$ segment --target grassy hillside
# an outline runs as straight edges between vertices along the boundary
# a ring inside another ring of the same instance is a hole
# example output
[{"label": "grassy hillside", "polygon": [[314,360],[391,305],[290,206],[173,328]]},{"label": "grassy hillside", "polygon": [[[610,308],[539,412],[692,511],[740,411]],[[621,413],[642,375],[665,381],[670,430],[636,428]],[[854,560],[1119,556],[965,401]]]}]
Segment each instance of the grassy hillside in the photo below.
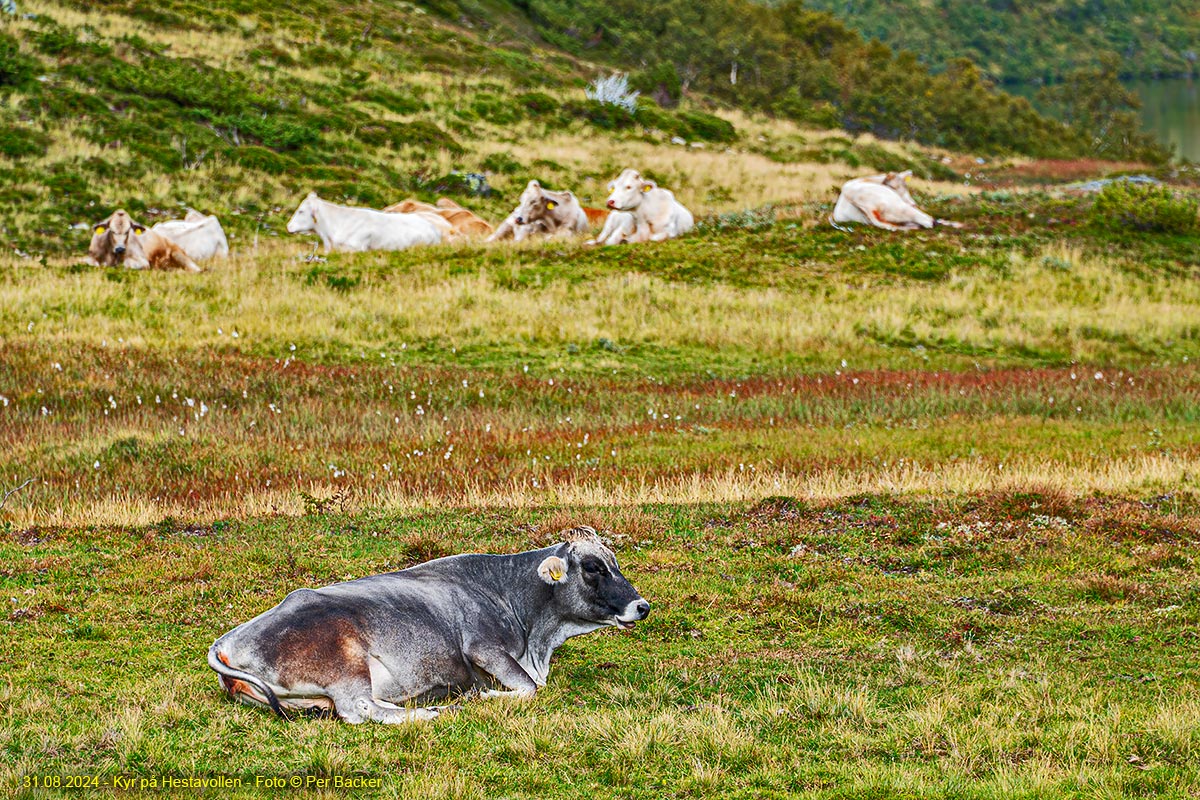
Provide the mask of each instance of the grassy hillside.
[{"label": "grassy hillside", "polygon": [[877,38],[894,47],[918,52],[922,62],[938,69],[961,57],[969,58],[996,79],[1004,81],[1054,81],[1067,75],[1074,67],[1095,66],[1098,53],[1112,52],[1121,57],[1123,75],[1142,77],[1196,74],[1200,49],[1200,12],[1191,0],[1055,0],[1036,2],[1021,0],[994,0],[982,3],[953,0],[806,0],[806,6],[831,12],[868,38]]},{"label": "grassy hillside", "polygon": [[[626,164],[606,158],[633,142],[666,145],[670,137],[741,150],[771,150],[771,157],[784,163],[888,166],[895,161],[878,148],[865,158],[850,145],[824,147],[821,136],[789,150],[763,141],[777,132],[761,113],[825,127],[992,153],[1023,152],[1064,156],[1087,149],[1078,134],[1036,115],[1025,102],[994,94],[971,69],[933,79],[902,56],[871,48],[827,16],[795,9],[782,19],[756,18],[743,37],[779,28],[787,36],[758,54],[746,54],[736,91],[728,91],[729,52],[706,43],[707,27],[644,32],[593,47],[576,39],[569,14],[548,23],[544,6],[308,2],[297,4],[98,3],[30,0],[21,6],[26,16],[0,19],[0,225],[11,247],[26,254],[78,252],[86,225],[120,204],[150,221],[189,205],[220,214],[235,233],[249,237],[274,234],[296,198],[314,188],[329,198],[378,207],[407,195],[451,194],[494,219],[509,210],[521,185],[530,178],[579,187],[588,196]],[[619,68],[633,68],[635,83],[647,89],[634,115],[586,100],[586,82]],[[495,195],[473,198],[463,172],[486,173]],[[714,116],[713,100],[758,119],[747,126]],[[729,187],[721,211],[754,203]],[[566,156],[550,143],[589,141]],[[894,81],[893,62],[904,62],[903,82]]]}]

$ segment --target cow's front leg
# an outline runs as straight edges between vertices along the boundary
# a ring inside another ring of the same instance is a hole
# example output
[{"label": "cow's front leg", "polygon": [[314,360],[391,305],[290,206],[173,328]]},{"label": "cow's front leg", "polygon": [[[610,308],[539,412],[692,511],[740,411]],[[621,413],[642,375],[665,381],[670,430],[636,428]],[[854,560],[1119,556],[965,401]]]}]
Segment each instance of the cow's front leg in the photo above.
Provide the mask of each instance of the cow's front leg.
[{"label": "cow's front leg", "polygon": [[344,721],[351,724],[357,724],[368,720],[386,724],[398,724],[416,721],[426,721],[434,719],[439,715],[439,708],[404,708],[376,698],[372,696],[370,682],[354,682],[331,687],[328,691],[338,716]]},{"label": "cow's front leg", "polygon": [[505,687],[507,691],[486,689],[480,692],[482,697],[489,698],[506,697],[520,699],[531,699],[536,693],[538,686],[521,665],[509,653],[497,648],[484,648],[467,654],[472,665],[479,670],[488,674]]}]

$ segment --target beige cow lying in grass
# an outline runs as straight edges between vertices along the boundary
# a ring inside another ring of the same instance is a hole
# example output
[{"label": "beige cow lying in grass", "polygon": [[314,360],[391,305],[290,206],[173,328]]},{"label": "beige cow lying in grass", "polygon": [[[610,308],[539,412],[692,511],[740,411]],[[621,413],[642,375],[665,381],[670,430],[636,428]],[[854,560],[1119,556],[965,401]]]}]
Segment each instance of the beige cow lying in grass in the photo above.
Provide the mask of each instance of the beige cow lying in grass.
[{"label": "beige cow lying in grass", "polygon": [[443,197],[438,199],[435,205],[410,198],[384,208],[385,213],[408,213],[431,214],[443,219],[449,226],[449,235],[460,236],[485,236],[491,234],[493,230],[492,225],[469,210],[464,208],[453,201]]},{"label": "beige cow lying in grass", "polygon": [[611,194],[606,202],[610,213],[604,229],[594,243],[601,244],[617,244],[629,242],[661,241],[683,235],[692,229],[694,222],[692,213],[678,201],[670,190],[661,188],[653,181],[643,178],[637,170],[625,169],[617,179],[609,184]]},{"label": "beige cow lying in grass", "polygon": [[107,218],[93,225],[93,236],[89,246],[87,262],[94,266],[122,266],[133,269],[180,267],[196,272],[202,270],[182,247],[163,235],[133,220],[125,210],[119,208]]},{"label": "beige cow lying in grass", "polygon": [[522,194],[517,208],[507,217],[487,240],[491,242],[509,238],[519,241],[534,235],[557,236],[573,235],[586,232],[589,227],[589,218],[574,194],[569,191],[554,191],[544,189],[537,180],[531,180]]},{"label": "beige cow lying in grass", "polygon": [[862,223],[889,230],[911,230],[932,228],[936,224],[952,227],[961,227],[960,223],[936,219],[919,208],[909,192],[906,181],[912,174],[911,170],[899,173],[889,173],[864,177],[850,180],[843,186],[830,220],[834,227],[842,227],[837,223]]}]

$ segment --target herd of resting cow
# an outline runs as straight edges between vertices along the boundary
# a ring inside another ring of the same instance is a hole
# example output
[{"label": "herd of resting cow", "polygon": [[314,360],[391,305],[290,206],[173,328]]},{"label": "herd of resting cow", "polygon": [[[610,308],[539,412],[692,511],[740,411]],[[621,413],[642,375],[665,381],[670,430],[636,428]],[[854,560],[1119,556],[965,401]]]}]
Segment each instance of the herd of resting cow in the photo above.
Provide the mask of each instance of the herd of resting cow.
[{"label": "herd of resting cow", "polygon": [[[327,251],[399,250],[465,237],[486,237],[486,241],[580,235],[601,224],[603,229],[587,244],[610,245],[666,240],[687,233],[694,225],[693,214],[668,191],[629,168],[610,184],[606,209],[585,208],[572,192],[547,190],[536,180],[529,182],[513,212],[496,227],[445,197],[431,205],[411,198],[381,210],[335,205],[310,192],[287,223],[288,233],[316,232]],[[190,210],[184,220],[163,221],[149,228],[133,220],[125,210],[118,210],[94,226],[87,261],[94,266],[122,266],[136,269],[177,267],[200,272],[199,261],[229,254],[228,242],[218,219]],[[912,230],[956,223],[934,218],[917,207],[905,183],[911,172],[865,176],[844,184],[830,219],[831,223],[863,223],[890,230]]]},{"label": "herd of resting cow", "polygon": [[[438,559],[403,570],[291,593],[280,603],[216,639],[206,658],[227,695],[249,705],[267,707],[286,719],[290,712],[360,722],[398,723],[433,719],[467,696],[530,698],[546,683],[553,652],[569,638],[607,627],[629,630],[649,615],[650,605],[621,573],[614,554],[590,527],[567,530],[560,544],[513,555],[462,554]],[[603,230],[592,242],[602,244],[666,240],[692,228],[693,216],[666,190],[628,169],[609,186],[608,212],[587,213],[570,191],[550,191],[531,180],[514,212],[496,229],[447,199],[433,206],[410,199],[382,211],[338,206],[308,194],[288,224],[288,232],[316,231],[328,250],[396,249],[441,241],[448,235],[489,235],[489,240],[583,233],[603,219]],[[197,228],[221,229],[214,218],[192,212],[183,222],[165,222],[146,230],[120,210],[95,228],[92,257],[102,252],[125,255],[127,267],[156,264],[145,244],[185,267],[202,257]],[[829,221],[865,223],[895,231],[945,224],[916,208],[901,173],[858,178],[845,184]],[[202,252],[216,253],[211,236]],[[110,237],[100,252],[97,238]]]}]

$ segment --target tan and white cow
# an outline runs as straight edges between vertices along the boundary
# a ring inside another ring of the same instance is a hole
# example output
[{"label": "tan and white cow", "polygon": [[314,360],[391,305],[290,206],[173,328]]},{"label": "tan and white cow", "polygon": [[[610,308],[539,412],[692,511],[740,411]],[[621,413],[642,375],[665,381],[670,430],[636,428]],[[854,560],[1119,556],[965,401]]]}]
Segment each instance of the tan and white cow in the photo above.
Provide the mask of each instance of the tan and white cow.
[{"label": "tan and white cow", "polygon": [[382,209],[387,213],[411,213],[432,214],[438,216],[448,224],[451,235],[468,237],[475,236],[484,236],[492,233],[493,227],[480,217],[469,210],[446,198],[439,198],[436,205],[430,204],[411,198],[410,198]]},{"label": "tan and white cow", "polygon": [[912,174],[910,170],[905,172],[880,174],[853,179],[843,185],[830,220],[834,227],[840,227],[839,223],[856,223],[867,224],[888,230],[911,230],[932,228],[935,224],[961,228],[960,223],[935,218],[919,208],[909,192],[906,181]]},{"label": "tan and white cow", "polygon": [[491,242],[509,238],[519,241],[534,235],[557,236],[568,236],[586,232],[589,227],[588,216],[574,194],[569,191],[556,191],[544,189],[537,180],[531,180],[521,195],[519,205],[497,228],[487,241]]},{"label": "tan and white cow", "polygon": [[[670,190],[661,188],[653,181],[643,178],[637,170],[627,169],[609,185],[611,193],[606,203],[611,215],[605,229],[609,235],[607,241],[600,241],[606,236],[603,231],[597,243],[618,244],[625,242],[661,241],[683,235],[692,229],[695,221],[691,212],[678,201]],[[632,214],[633,231],[629,233],[616,234],[629,228],[629,219],[617,218],[619,213]]]},{"label": "tan and white cow", "polygon": [[150,230],[165,237],[179,246],[195,261],[200,261],[215,257],[228,257],[229,251],[227,237],[217,217],[208,215],[190,209],[184,219],[158,222]]},{"label": "tan and white cow", "polygon": [[107,218],[92,225],[93,233],[86,262],[94,266],[122,266],[134,269],[181,267],[198,273],[201,269],[182,247],[164,236],[133,220],[125,210],[119,208]]}]

